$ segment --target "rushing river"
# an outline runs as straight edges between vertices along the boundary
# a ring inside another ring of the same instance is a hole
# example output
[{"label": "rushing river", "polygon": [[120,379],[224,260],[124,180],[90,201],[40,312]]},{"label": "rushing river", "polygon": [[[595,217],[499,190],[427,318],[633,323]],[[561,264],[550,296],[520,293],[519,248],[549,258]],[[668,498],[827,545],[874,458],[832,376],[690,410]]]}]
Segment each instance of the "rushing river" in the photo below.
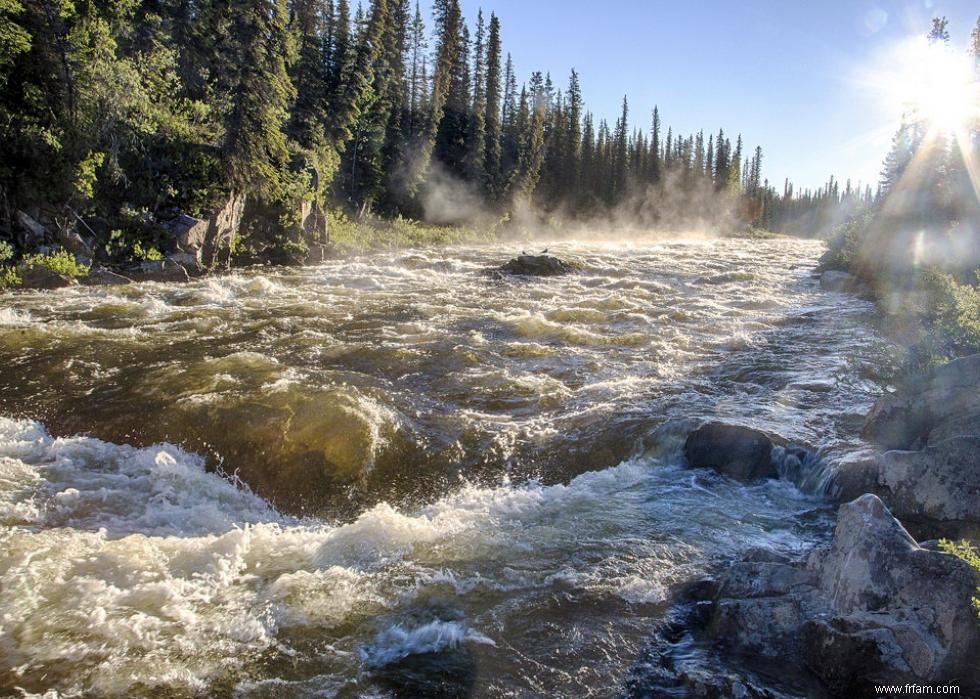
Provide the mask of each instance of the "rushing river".
[{"label": "rushing river", "polygon": [[[0,690],[91,696],[616,696],[622,692],[679,587],[755,546],[798,555],[829,537],[833,512],[822,492],[826,463],[862,447],[857,434],[864,412],[881,388],[882,344],[870,326],[870,303],[821,290],[810,274],[822,245],[807,241],[698,240],[621,244],[557,244],[551,250],[582,265],[576,275],[540,280],[498,279],[481,273],[518,250],[472,247],[379,254],[303,268],[248,271],[179,285],[92,287],[0,295]],[[680,445],[691,425],[709,417],[750,425],[820,453],[822,459],[783,464],[784,480],[746,485],[681,466]]]}]

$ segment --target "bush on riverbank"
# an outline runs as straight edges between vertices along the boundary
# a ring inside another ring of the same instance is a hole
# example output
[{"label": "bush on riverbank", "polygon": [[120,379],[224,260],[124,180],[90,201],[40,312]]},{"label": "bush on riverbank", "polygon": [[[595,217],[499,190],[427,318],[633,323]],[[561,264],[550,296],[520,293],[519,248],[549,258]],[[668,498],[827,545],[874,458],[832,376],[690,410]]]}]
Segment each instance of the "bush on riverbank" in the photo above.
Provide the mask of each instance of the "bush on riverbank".
[{"label": "bush on riverbank", "polygon": [[[945,552],[953,554],[967,562],[973,569],[980,573],[980,554],[975,547],[965,540],[959,541],[951,541],[944,539],[939,541],[940,549]],[[978,596],[973,598],[973,604],[980,618],[980,585],[977,589]]]}]

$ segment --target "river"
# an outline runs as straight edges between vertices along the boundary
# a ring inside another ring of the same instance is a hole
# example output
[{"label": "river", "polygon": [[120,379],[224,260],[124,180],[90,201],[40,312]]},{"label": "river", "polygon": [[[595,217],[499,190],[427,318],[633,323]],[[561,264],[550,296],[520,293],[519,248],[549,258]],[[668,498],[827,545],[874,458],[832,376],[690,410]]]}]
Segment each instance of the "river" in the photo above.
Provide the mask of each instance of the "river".
[{"label": "river", "polygon": [[[550,251],[581,265],[578,273],[550,279],[497,279],[482,272],[519,251],[506,246],[403,250],[297,268],[256,269],[174,285],[91,287],[0,295],[0,689],[74,696],[619,696],[632,678],[678,589],[756,546],[798,556],[830,537],[834,510],[824,492],[828,463],[864,448],[857,434],[867,408],[882,389],[888,349],[873,328],[869,302],[821,291],[811,272],[823,245],[810,240],[693,240],[552,243]],[[691,425],[708,418],[755,426],[814,453],[805,463],[782,462],[783,479],[746,485],[681,465],[681,443]],[[795,692],[774,673],[773,691]]]}]

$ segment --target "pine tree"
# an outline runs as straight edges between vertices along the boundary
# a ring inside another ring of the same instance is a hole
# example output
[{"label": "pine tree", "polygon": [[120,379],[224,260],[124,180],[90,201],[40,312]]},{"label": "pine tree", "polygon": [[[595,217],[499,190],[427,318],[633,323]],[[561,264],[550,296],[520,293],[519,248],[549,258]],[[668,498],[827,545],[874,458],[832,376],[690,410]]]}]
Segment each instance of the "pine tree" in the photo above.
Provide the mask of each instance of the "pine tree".
[{"label": "pine tree", "polygon": [[628,103],[625,95],[622,102],[621,117],[617,120],[614,138],[613,173],[613,197],[620,197],[625,194],[629,170],[627,133],[628,125]]},{"label": "pine tree", "polygon": [[486,51],[486,82],[485,91],[486,101],[484,122],[485,126],[485,139],[484,158],[485,186],[488,192],[495,193],[500,181],[501,155],[501,64],[500,23],[496,15],[491,13]]},{"label": "pine tree", "polygon": [[486,179],[485,161],[486,143],[486,113],[487,109],[485,44],[486,34],[482,11],[480,10],[477,17],[476,34],[473,50],[473,98],[469,118],[469,128],[467,134],[467,153],[466,172],[471,181],[482,184]]},{"label": "pine tree", "polygon": [[253,193],[268,201],[281,201],[287,196],[290,183],[287,176],[289,156],[285,131],[289,105],[294,96],[294,89],[289,79],[287,67],[292,52],[288,26],[288,14],[285,0],[264,0],[244,5],[235,5],[233,33],[236,42],[234,60],[237,69],[232,79],[231,108],[225,125],[226,131],[223,148],[226,159],[229,184],[238,192]]},{"label": "pine tree", "polygon": [[652,115],[651,135],[650,142],[649,173],[649,181],[652,183],[657,183],[661,180],[663,168],[661,141],[660,131],[661,127],[659,111],[655,105]]},{"label": "pine tree", "polygon": [[469,45],[468,30],[464,24],[459,23],[449,82],[449,87],[442,116],[438,126],[435,147],[435,155],[441,163],[457,176],[461,178],[465,177],[468,146],[469,121],[471,106],[469,64]]}]

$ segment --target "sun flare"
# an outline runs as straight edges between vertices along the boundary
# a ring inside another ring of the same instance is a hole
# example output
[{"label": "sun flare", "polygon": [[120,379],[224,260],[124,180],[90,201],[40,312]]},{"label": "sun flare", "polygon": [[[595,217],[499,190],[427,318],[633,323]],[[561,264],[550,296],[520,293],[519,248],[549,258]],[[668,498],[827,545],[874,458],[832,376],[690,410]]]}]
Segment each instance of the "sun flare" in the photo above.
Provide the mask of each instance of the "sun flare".
[{"label": "sun flare", "polygon": [[972,56],[941,43],[931,43],[923,37],[908,40],[894,47],[887,57],[863,76],[863,81],[880,95],[888,111],[923,121],[931,131],[946,134],[956,134],[970,128],[980,119],[980,90]]}]

